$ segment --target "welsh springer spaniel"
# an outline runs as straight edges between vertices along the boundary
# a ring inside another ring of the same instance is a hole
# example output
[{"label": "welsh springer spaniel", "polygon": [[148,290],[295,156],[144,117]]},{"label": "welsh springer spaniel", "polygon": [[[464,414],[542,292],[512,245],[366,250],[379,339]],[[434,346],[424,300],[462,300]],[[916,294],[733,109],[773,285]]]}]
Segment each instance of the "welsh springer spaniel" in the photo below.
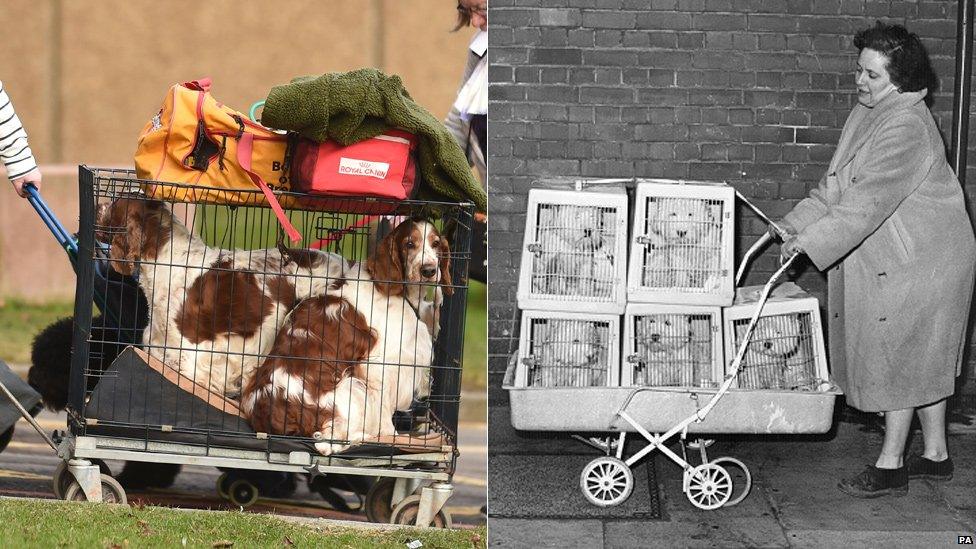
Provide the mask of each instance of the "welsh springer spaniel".
[{"label": "welsh springer spaniel", "polygon": [[[341,451],[355,443],[395,434],[393,412],[409,409],[414,399],[429,396],[434,334],[438,320],[441,292],[452,295],[449,245],[430,222],[412,218],[400,224],[380,242],[365,263],[351,265],[342,275],[344,279],[331,284],[327,296],[313,297],[297,306],[280,332],[270,356],[244,390],[241,405],[256,430],[276,434],[316,437],[316,450],[325,455]],[[426,288],[436,284],[434,302],[423,299]]]},{"label": "welsh springer spaniel", "polygon": [[289,310],[299,301],[312,295],[325,294],[329,283],[340,275],[346,264],[341,256],[310,250],[227,250],[210,247],[188,229],[163,202],[138,198],[123,198],[100,206],[95,237],[110,245],[109,258],[114,269],[124,275],[138,274],[139,283],[150,304],[150,319],[142,337],[148,353],[218,395],[236,398],[270,348]]}]

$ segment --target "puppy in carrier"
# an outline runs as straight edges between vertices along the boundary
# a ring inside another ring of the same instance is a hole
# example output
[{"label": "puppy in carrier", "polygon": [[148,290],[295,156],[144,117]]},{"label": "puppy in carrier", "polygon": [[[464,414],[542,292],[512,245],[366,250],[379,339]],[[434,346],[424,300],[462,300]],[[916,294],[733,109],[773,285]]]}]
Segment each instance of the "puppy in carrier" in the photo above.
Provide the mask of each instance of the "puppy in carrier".
[{"label": "puppy in carrier", "polygon": [[612,227],[613,223],[607,223],[600,208],[559,204],[552,204],[540,210],[538,243],[542,257],[543,268],[541,277],[536,277],[534,283],[538,292],[561,295],[609,295],[608,281],[612,281],[613,271],[612,256],[603,248],[606,241],[612,242],[612,235],[604,235],[606,225]]},{"label": "puppy in carrier", "polygon": [[[816,370],[811,349],[809,328],[805,330],[802,323],[803,315],[791,314],[759,317],[754,333],[743,359],[740,377],[740,387],[758,389],[814,390],[818,383],[814,374]],[[740,341],[746,327],[744,323],[737,326],[737,336]]]},{"label": "puppy in carrier", "polygon": [[643,285],[651,287],[711,287],[720,268],[719,240],[720,226],[712,206],[702,199],[666,197],[650,201],[647,212],[648,236],[652,242],[647,252]]},{"label": "puppy in carrier", "polygon": [[548,320],[544,327],[538,326],[544,332],[538,339],[538,358],[531,372],[531,385],[545,387],[579,387],[600,386],[607,385],[605,360],[606,352],[604,343],[596,324],[592,322],[560,319]]}]

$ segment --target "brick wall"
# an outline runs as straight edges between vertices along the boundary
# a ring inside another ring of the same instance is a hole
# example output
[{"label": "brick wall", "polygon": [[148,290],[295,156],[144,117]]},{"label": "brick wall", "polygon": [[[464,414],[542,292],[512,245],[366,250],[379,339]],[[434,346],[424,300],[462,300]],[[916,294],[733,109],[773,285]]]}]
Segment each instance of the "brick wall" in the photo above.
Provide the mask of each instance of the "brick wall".
[{"label": "brick wall", "polygon": [[[774,218],[784,214],[817,183],[828,163],[849,110],[853,105],[854,32],[878,19],[903,24],[922,37],[943,84],[932,108],[945,137],[950,132],[954,65],[956,2],[932,1],[810,0],[564,0],[558,9],[540,0],[492,0],[490,64],[490,249],[489,368],[495,374],[504,370],[514,307],[527,194],[534,179],[544,176],[655,177],[727,181]],[[737,251],[740,255],[765,228],[753,214],[738,208]],[[754,264],[747,283],[763,283],[777,263],[775,247]],[[808,265],[798,273],[798,283],[822,299],[826,281]],[[976,124],[971,123],[967,196],[976,192]]]}]

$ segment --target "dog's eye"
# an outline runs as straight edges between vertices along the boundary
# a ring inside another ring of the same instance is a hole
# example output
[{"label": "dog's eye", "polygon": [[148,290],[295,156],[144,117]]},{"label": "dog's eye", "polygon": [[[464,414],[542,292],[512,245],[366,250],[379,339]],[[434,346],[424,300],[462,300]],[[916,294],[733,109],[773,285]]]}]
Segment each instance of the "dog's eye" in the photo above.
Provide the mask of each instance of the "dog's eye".
[{"label": "dog's eye", "polygon": [[435,247],[439,247],[440,245],[440,240],[438,239],[434,239],[432,246]]},{"label": "dog's eye", "polygon": [[414,242],[411,240],[406,240],[403,246],[409,249],[414,248],[415,246]]},{"label": "dog's eye", "polygon": [[664,325],[670,327],[672,325],[671,321],[665,321]]}]

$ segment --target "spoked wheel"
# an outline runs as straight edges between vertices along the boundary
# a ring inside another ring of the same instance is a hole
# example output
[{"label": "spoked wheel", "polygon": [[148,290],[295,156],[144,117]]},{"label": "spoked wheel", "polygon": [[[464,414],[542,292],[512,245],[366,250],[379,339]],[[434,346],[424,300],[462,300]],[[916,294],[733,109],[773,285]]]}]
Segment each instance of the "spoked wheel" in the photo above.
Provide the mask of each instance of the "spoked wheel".
[{"label": "spoked wheel", "polygon": [[580,486],[584,495],[589,502],[600,507],[608,507],[620,504],[628,499],[632,492],[634,485],[633,473],[629,467],[621,460],[615,457],[603,456],[593,460],[583,469],[580,479]]},{"label": "spoked wheel", "polygon": [[396,480],[394,478],[384,477],[376,481],[367,493],[365,501],[365,512],[369,521],[376,523],[390,523],[393,511],[392,506],[392,498]]},{"label": "spoked wheel", "polygon": [[[113,478],[105,474],[101,474],[102,501],[105,503],[127,504],[127,500],[125,492],[122,486]],[[64,499],[68,501],[87,501],[87,497],[78,482],[68,473],[71,480],[64,494]]]},{"label": "spoked wheel", "polygon": [[[393,509],[390,522],[393,524],[414,526],[416,522],[419,512],[421,495],[412,495],[405,498]],[[433,518],[430,527],[439,528],[451,528],[452,522],[450,514],[443,507]]]},{"label": "spoked wheel", "polygon": [[686,495],[693,505],[705,510],[711,510],[719,508],[729,500],[732,492],[732,482],[729,473],[720,465],[710,462],[693,468],[684,474],[688,475]]},{"label": "spoked wheel", "polygon": [[228,500],[236,506],[246,508],[254,504],[257,500],[259,496],[259,491],[257,487],[246,479],[238,479],[229,484],[228,491]]},{"label": "spoked wheel", "polygon": [[744,463],[737,459],[730,457],[720,457],[711,461],[714,464],[721,464],[724,469],[728,472],[732,480],[733,492],[730,497],[729,501],[725,503],[725,506],[732,506],[737,504],[744,500],[750,492],[752,481],[750,472]]}]

